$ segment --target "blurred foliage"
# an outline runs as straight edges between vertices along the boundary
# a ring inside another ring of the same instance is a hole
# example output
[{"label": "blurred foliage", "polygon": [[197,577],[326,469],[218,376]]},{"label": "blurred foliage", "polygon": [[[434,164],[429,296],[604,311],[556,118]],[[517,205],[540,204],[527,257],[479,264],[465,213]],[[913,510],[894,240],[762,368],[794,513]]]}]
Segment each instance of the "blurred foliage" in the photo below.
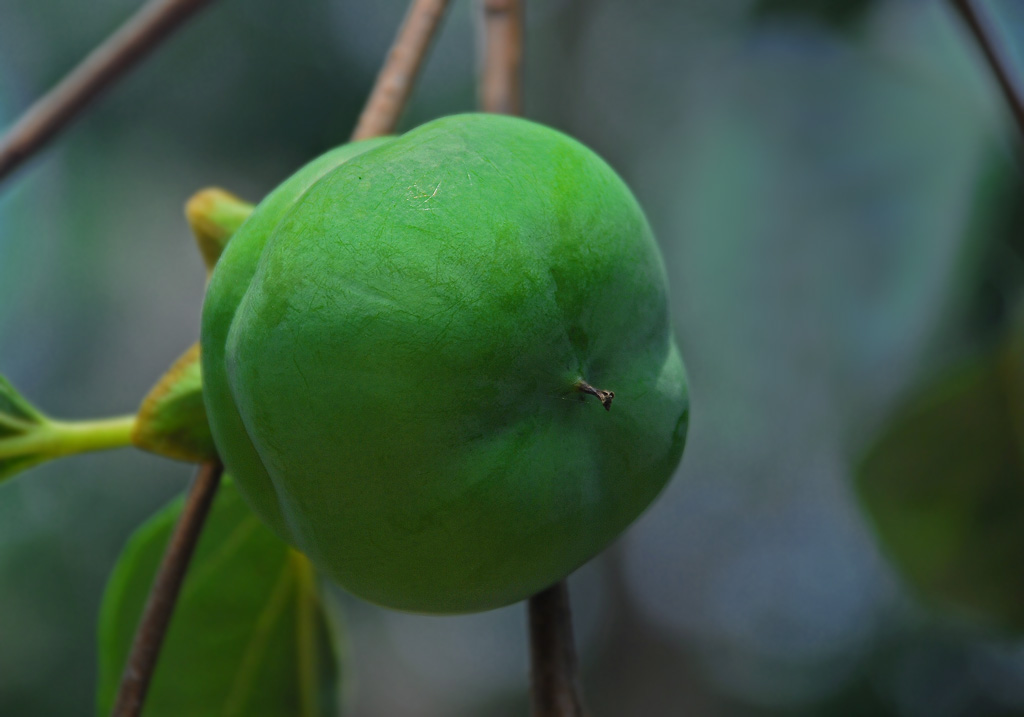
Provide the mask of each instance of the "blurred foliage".
[{"label": "blurred foliage", "polygon": [[973,247],[973,256],[965,257],[963,263],[973,270],[966,284],[965,312],[949,322],[962,332],[962,339],[957,343],[968,352],[1003,337],[1010,330],[1015,319],[1014,308],[1019,305],[1024,292],[1024,203],[1019,200],[1024,194],[1024,180],[1018,158],[1003,151],[991,150],[986,158],[983,169],[975,186],[970,219],[966,231],[969,246]]},{"label": "blurred foliage", "polygon": [[931,604],[989,629],[1024,631],[1024,577],[1018,567],[1024,563],[1024,343],[1021,309],[1024,287],[1024,186],[1018,157],[1004,151],[988,150],[972,193],[971,209],[965,231],[967,252],[960,258],[962,309],[946,320],[951,345],[901,400],[863,457],[857,473],[857,488],[886,552],[920,596]]},{"label": "blurred foliage", "polygon": [[[331,621],[320,598],[313,569],[307,558],[287,546],[256,518],[241,498],[229,477],[224,478],[213,504],[182,589],[147,697],[145,714],[149,717],[228,717],[234,715],[277,717],[281,715],[335,715],[338,710],[339,664]],[[110,714],[138,622],[155,575],[184,503],[179,498],[140,527],[129,541],[110,578],[100,613],[98,715]]]},{"label": "blurred foliage", "polygon": [[1024,516],[1024,338],[1018,325],[1004,341],[983,355],[927,384],[906,403],[865,458],[858,476],[859,492],[888,553],[924,598],[980,622],[1018,632],[1024,630]]},{"label": "blurred foliage", "polygon": [[756,20],[763,20],[767,18],[805,18],[820,22],[839,30],[859,30],[867,16],[877,3],[877,0],[831,0],[825,3],[818,0],[756,0],[752,12],[752,17]]}]

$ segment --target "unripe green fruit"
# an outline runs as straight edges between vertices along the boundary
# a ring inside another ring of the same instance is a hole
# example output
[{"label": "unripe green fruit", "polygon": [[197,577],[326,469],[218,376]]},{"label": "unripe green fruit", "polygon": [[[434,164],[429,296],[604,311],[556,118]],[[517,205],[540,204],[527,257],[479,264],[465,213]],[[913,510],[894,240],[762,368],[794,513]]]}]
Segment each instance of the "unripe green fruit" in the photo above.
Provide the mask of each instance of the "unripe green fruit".
[{"label": "unripe green fruit", "polygon": [[258,515],[349,591],[379,604],[419,612],[456,613],[494,608],[521,600],[566,576],[609,544],[655,498],[680,461],[687,426],[688,401],[684,369],[669,329],[664,268],[642,211],[618,176],[594,153],[561,133],[527,121],[494,115],[462,115],[439,119],[397,138],[346,145],[312,162],[270,194],[231,240],[213,273],[203,313],[202,358],[205,397],[215,442],[228,469]]}]

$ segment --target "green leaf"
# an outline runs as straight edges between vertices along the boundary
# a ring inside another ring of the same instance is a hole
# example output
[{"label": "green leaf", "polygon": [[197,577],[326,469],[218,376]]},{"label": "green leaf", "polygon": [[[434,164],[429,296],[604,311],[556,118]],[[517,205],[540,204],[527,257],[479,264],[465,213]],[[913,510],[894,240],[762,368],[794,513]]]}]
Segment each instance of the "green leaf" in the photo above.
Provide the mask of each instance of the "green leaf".
[{"label": "green leaf", "polygon": [[1024,341],[1014,337],[992,352],[952,371],[927,386],[903,407],[862,462],[857,478],[860,496],[886,552],[923,599],[974,621],[1009,630],[1024,632],[1024,419]]},{"label": "green leaf", "polygon": [[[307,559],[281,541],[253,515],[226,476],[211,510],[183,587],[146,701],[145,717],[193,717],[333,715],[337,713],[338,662],[331,621],[318,591],[316,578]],[[160,561],[183,505],[179,498],[150,519],[130,539],[108,583],[100,615],[98,714],[110,713],[138,621]]]},{"label": "green leaf", "polygon": [[198,342],[178,359],[168,372],[164,374],[142,402],[136,420],[132,441],[137,447],[171,458],[197,463],[216,459],[216,450],[210,430],[203,400]]}]

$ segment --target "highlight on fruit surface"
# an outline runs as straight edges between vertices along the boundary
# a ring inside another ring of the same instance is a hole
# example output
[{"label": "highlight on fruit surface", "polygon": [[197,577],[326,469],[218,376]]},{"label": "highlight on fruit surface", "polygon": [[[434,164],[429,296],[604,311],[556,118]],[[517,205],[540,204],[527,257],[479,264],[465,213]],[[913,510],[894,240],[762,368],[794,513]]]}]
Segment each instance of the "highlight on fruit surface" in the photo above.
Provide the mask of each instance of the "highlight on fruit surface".
[{"label": "highlight on fruit surface", "polygon": [[490,609],[522,600],[566,576],[606,547],[653,501],[673,473],[683,453],[689,406],[684,367],[670,331],[664,266],[643,212],[619,176],[597,155],[568,136],[529,121],[497,115],[466,114],[438,119],[400,136],[345,145],[312,161],[271,193],[232,237],[213,272],[203,312],[201,345],[204,398],[217,449],[256,514],[350,592],[382,605],[418,612],[455,613]]}]

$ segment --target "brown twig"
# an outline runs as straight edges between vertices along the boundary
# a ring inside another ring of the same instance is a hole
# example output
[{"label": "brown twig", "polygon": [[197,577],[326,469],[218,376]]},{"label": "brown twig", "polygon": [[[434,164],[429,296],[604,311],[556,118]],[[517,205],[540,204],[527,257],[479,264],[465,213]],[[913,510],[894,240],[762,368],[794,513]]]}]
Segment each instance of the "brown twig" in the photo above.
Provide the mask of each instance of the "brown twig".
[{"label": "brown twig", "polygon": [[[533,717],[582,717],[586,714],[582,703],[567,581],[563,580],[530,598],[528,604],[531,675],[531,708]],[[481,65],[479,100],[482,110],[489,112],[520,115],[522,111],[523,4],[521,0],[481,0],[483,17],[480,51]],[[599,397],[607,409],[610,405],[612,392],[598,391],[582,380],[578,388]]]},{"label": "brown twig", "polygon": [[528,607],[530,640],[531,672],[531,708],[533,717],[583,717],[585,713],[580,696],[577,674],[577,660],[574,643],[569,596],[566,582],[564,580],[530,598]]},{"label": "brown twig", "polygon": [[1012,74],[1010,61],[1005,50],[997,40],[988,18],[977,8],[972,0],[952,0],[953,5],[976,40],[993,72],[1021,133],[1021,137],[1024,138],[1024,91]]},{"label": "brown twig", "polygon": [[362,112],[352,136],[353,141],[384,135],[393,132],[411,92],[430,45],[448,4],[448,0],[412,0],[404,20]]},{"label": "brown twig", "polygon": [[[186,571],[217,489],[223,469],[219,462],[204,464],[197,475],[153,586],[129,656],[113,713],[117,717],[137,717],[141,712],[145,697]],[[393,129],[409,95],[431,39],[447,5],[447,0],[414,0],[353,134],[353,139],[363,139],[388,133]]]},{"label": "brown twig", "polygon": [[202,464],[189,490],[181,515],[175,528],[156,576],[126,664],[113,712],[114,717],[135,717],[141,713],[144,701],[187,569],[221,479],[223,468],[219,462]]},{"label": "brown twig", "polygon": [[[145,697],[188,565],[218,486],[223,469],[219,462],[203,464],[191,488],[184,508],[150,593],[146,607],[134,640],[113,713],[115,717],[137,717],[141,712]],[[370,138],[392,131],[408,98],[427,49],[447,5],[447,0],[413,0],[402,27],[365,107],[352,140]]]},{"label": "brown twig", "polygon": [[57,85],[28,109],[0,141],[0,181],[10,174],[73,120],[94,99],[160,44],[197,11],[212,0],[151,0],[105,41],[91,53]]},{"label": "brown twig", "polygon": [[521,0],[481,0],[483,8],[483,49],[479,89],[480,107],[486,112],[522,115],[522,103],[523,7]]}]

